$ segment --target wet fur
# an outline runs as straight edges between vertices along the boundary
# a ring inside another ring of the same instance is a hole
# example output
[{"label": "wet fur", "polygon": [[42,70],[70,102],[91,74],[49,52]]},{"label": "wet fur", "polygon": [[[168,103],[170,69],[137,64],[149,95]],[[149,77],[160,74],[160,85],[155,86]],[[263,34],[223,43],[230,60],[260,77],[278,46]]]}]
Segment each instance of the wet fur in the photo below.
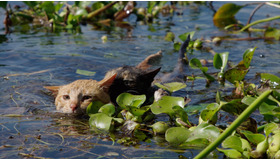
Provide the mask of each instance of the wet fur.
[{"label": "wet fur", "polygon": [[116,104],[116,100],[117,96],[124,92],[129,93],[136,95],[138,95],[145,94],[147,98],[153,96],[154,89],[151,87],[152,83],[154,80],[154,78],[160,70],[160,68],[153,70],[144,70],[137,67],[126,66],[108,71],[104,78],[109,77],[113,74],[117,74],[117,76],[112,84],[109,89],[109,94],[112,102]]},{"label": "wet fur", "polygon": [[109,87],[110,87],[116,77],[116,74],[114,74],[109,77],[105,78],[99,82],[95,80],[77,80],[69,84],[61,86],[47,86],[43,87],[53,92],[54,97],[55,95],[55,100],[56,110],[65,113],[74,113],[79,115],[81,114],[85,114],[87,106],[93,101],[99,100],[100,101],[104,103],[109,103],[110,101],[110,97],[108,94]]}]

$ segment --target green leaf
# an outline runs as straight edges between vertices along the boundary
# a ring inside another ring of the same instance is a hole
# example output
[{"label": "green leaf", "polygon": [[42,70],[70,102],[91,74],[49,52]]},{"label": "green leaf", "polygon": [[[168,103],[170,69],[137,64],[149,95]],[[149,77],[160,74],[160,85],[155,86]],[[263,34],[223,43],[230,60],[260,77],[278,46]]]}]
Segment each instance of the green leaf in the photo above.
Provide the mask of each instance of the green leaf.
[{"label": "green leaf", "polygon": [[88,13],[84,8],[80,8],[79,10],[78,8],[75,14],[76,15],[83,16],[87,16],[88,14]]},{"label": "green leaf", "polygon": [[93,114],[98,113],[98,110],[105,104],[100,101],[94,101],[92,102],[88,105],[88,106],[86,110],[86,112],[89,116],[89,114]]},{"label": "green leaf", "polygon": [[202,139],[200,138],[206,139],[210,142],[213,142],[220,134],[220,132],[218,128],[213,125],[206,123],[202,123],[196,127],[191,133],[190,137],[188,138],[187,142],[189,142],[196,139]]},{"label": "green leaf", "polygon": [[189,125],[191,125],[191,124],[188,119],[188,115],[183,108],[182,108],[178,106],[175,106],[171,109],[173,109],[176,115],[176,117],[180,118],[180,120],[181,120]]},{"label": "green leaf", "polygon": [[148,4],[147,9],[148,7],[147,12],[148,13],[152,14],[153,8],[156,4],[158,2],[153,1],[149,1]]},{"label": "green leaf", "polygon": [[264,130],[266,137],[268,137],[270,133],[271,133],[278,128],[278,125],[275,123],[268,123],[267,125],[266,123]]},{"label": "green leaf", "polygon": [[184,43],[187,39],[188,35],[190,35],[190,39],[192,39],[195,33],[195,31],[191,31],[193,32],[187,32],[178,36]]},{"label": "green leaf", "polygon": [[246,140],[242,138],[240,138],[240,139],[242,143],[242,149],[245,151],[251,151],[252,150],[251,147],[250,143]]},{"label": "green leaf", "polygon": [[236,150],[234,149],[223,149],[217,148],[217,150],[224,153],[228,158],[237,159],[241,159],[242,158],[242,154]]},{"label": "green leaf", "polygon": [[113,118],[103,113],[98,113],[94,114],[90,114],[89,124],[91,128],[99,130],[108,132],[110,130],[111,124]]},{"label": "green leaf", "polygon": [[188,129],[180,127],[173,127],[168,129],[167,129],[165,134],[165,138],[168,143],[169,141],[169,144],[173,146],[177,146],[185,142],[188,138],[190,134],[190,131]]},{"label": "green leaf", "polygon": [[247,68],[249,68],[250,64],[254,54],[254,52],[256,48],[257,47],[253,48],[250,48],[245,51],[243,55],[244,66]]},{"label": "green leaf", "polygon": [[265,136],[262,134],[256,134],[258,133],[255,134],[249,131],[243,131],[245,130],[241,131],[241,133],[245,135],[245,136],[251,143],[256,144],[257,144],[265,140]]},{"label": "green leaf", "polygon": [[158,87],[168,91],[172,93],[173,92],[177,91],[186,87],[187,85],[185,83],[177,82],[173,82],[169,83],[165,83],[163,84],[157,83],[155,83],[156,87],[157,85]]},{"label": "green leaf", "polygon": [[206,139],[196,139],[194,140],[182,143],[180,146],[180,148],[184,148],[188,149],[188,148],[192,149],[195,148],[202,149],[208,146],[209,145],[209,141]]},{"label": "green leaf", "polygon": [[129,110],[134,116],[141,116],[145,113],[150,109],[149,106],[143,106],[145,107],[138,108],[134,107],[130,107]]},{"label": "green leaf", "polygon": [[140,108],[143,103],[145,102],[146,98],[146,96],[144,95],[133,95],[129,93],[123,93],[119,95],[116,100],[117,104],[123,109],[130,109],[128,108],[133,107]]},{"label": "green leaf", "polygon": [[206,108],[206,109],[203,110],[200,115],[201,119],[205,122],[206,122],[212,119],[212,118],[220,108],[219,104],[215,103],[213,103],[209,104]]},{"label": "green leaf", "polygon": [[175,51],[179,51],[181,46],[181,43],[179,42],[175,42],[173,45],[173,47]]},{"label": "green leaf", "polygon": [[243,100],[239,99],[233,99],[235,100],[231,100],[230,102],[224,103],[221,107],[223,108],[221,109],[231,114],[235,115],[239,115],[246,109],[248,105],[250,105],[255,99],[253,101],[249,101],[252,102],[249,104],[245,103],[245,104],[240,102]]},{"label": "green leaf", "polygon": [[278,86],[279,86],[280,82],[280,78],[278,76],[268,73],[261,73],[261,75],[260,73],[261,79],[263,82],[267,82],[265,81],[269,80],[271,85],[275,87]]},{"label": "green leaf", "polygon": [[158,114],[165,113],[169,115],[174,115],[175,112],[174,112],[173,108],[174,106],[178,106],[182,108],[184,108],[184,98],[180,97],[165,96],[164,95],[161,99],[156,102],[154,102],[151,106],[151,110],[154,114]]},{"label": "green leaf", "polygon": [[99,113],[103,113],[109,116],[112,116],[115,112],[115,106],[113,104],[109,103],[110,104],[106,104],[101,107],[98,111]]},{"label": "green leaf", "polygon": [[268,28],[265,32],[264,36],[268,38],[274,38],[276,40],[280,40],[280,30],[275,28]]},{"label": "green leaf", "polygon": [[42,6],[42,9],[48,14],[53,14],[55,11],[55,7],[53,2],[49,1],[44,1],[46,2],[43,2],[41,6]]},{"label": "green leaf", "polygon": [[243,7],[232,3],[227,3],[225,4],[218,9],[213,18],[214,20],[219,19],[225,19],[229,18],[234,17],[234,15]]},{"label": "green leaf", "polygon": [[245,69],[241,69],[237,67],[235,68],[230,69],[225,72],[225,79],[234,84],[236,80],[237,81],[240,81],[244,79],[249,70],[250,69],[243,70]]},{"label": "green leaf", "polygon": [[77,69],[76,71],[76,75],[77,74],[88,76],[93,76],[97,73],[96,72],[92,72],[90,71]]},{"label": "green leaf", "polygon": [[96,1],[98,2],[94,2],[91,7],[91,9],[94,10],[92,11],[97,10],[104,7],[105,6],[104,2],[100,2]]},{"label": "green leaf", "polygon": [[242,145],[242,143],[241,138],[233,135],[230,136],[223,141],[222,146],[223,148],[227,148],[234,149],[240,152],[243,152]]},{"label": "green leaf", "polygon": [[214,55],[213,62],[213,66],[217,69],[221,69],[223,62],[221,57],[219,53],[217,53]]},{"label": "green leaf", "polygon": [[165,36],[164,40],[168,41],[173,42],[175,38],[175,34],[172,32],[167,32]]},{"label": "green leaf", "polygon": [[217,69],[220,69],[223,74],[225,68],[227,64],[229,52],[224,52],[222,53],[216,53],[214,56],[213,62],[213,66]]},{"label": "green leaf", "polygon": [[192,67],[194,69],[198,69],[202,68],[202,65],[199,59],[195,58],[194,58],[190,60],[189,63],[190,67]]},{"label": "green leaf", "polygon": [[0,1],[0,7],[1,7],[6,10],[6,9],[8,2],[6,1]]},{"label": "green leaf", "polygon": [[55,6],[55,12],[59,12],[59,11],[61,8],[62,6],[63,8],[64,2],[58,2]]}]

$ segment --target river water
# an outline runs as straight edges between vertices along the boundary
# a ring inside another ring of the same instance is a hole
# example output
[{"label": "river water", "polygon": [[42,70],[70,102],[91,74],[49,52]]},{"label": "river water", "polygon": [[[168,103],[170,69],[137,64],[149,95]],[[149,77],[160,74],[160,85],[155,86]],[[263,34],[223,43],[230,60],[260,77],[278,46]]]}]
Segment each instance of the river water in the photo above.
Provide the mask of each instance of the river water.
[{"label": "river water", "polygon": [[[230,34],[222,29],[215,27],[212,20],[214,12],[206,5],[202,4],[192,4],[184,6],[176,5],[183,14],[165,17],[161,16],[151,24],[144,24],[136,21],[136,16],[132,15],[126,20],[134,27],[129,37],[127,29],[115,27],[105,30],[97,30],[91,25],[81,26],[81,33],[69,33],[65,32],[55,33],[45,32],[43,28],[29,30],[22,26],[12,27],[13,33],[4,36],[4,24],[0,24],[0,105],[0,158],[41,158],[166,158],[177,158],[181,156],[192,158],[200,151],[194,150],[177,150],[171,147],[159,137],[155,138],[148,142],[141,142],[135,146],[125,146],[112,142],[109,137],[93,134],[88,128],[87,121],[73,119],[55,112],[54,100],[43,87],[49,85],[63,85],[78,79],[92,79],[101,80],[108,70],[125,65],[136,65],[149,55],[162,50],[163,55],[159,62],[155,63],[153,67],[162,67],[159,77],[174,69],[179,54],[173,48],[173,43],[165,41],[164,37],[167,32],[172,31],[176,36],[176,41],[180,41],[178,35],[188,32],[196,31],[194,38],[210,39],[216,36],[249,37],[247,32],[238,35]],[[244,77],[249,80],[254,79],[256,72],[267,72],[279,75],[280,52],[279,41],[272,41],[257,40],[253,41],[224,41],[219,45],[209,43],[204,45],[212,47],[218,53],[229,51],[229,61],[236,64],[240,61],[245,50],[253,47],[257,47],[251,66],[250,72]],[[198,104],[202,102],[214,102],[217,87],[224,91],[232,85],[221,86],[216,82],[207,87],[205,80],[198,80],[193,83],[187,82],[188,87],[174,94],[191,98],[191,104]],[[252,21],[278,15],[280,11],[270,6],[264,6],[255,14]],[[245,24],[256,5],[250,5],[240,10],[235,17],[242,23]],[[191,56],[200,59],[213,59],[213,55],[205,51],[195,50]],[[95,76],[88,76],[77,74],[77,69],[96,72]],[[279,26],[279,20],[258,25],[259,28],[269,24]],[[210,63],[208,73],[219,72]],[[0,22],[3,22],[5,12],[0,8]],[[192,70],[188,74],[202,75],[200,70]],[[226,2],[214,2],[213,5],[216,9]],[[100,38],[105,35],[109,38],[105,44]],[[137,2],[139,6],[146,6],[146,2]],[[237,4],[244,4],[250,2],[233,2]]]}]

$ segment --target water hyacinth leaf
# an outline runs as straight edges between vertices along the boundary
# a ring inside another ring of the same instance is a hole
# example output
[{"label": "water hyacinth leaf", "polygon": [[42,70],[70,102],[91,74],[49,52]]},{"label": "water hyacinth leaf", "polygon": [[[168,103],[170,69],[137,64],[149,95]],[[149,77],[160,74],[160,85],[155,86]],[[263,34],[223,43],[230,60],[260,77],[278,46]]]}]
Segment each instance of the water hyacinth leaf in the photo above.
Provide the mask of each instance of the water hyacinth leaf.
[{"label": "water hyacinth leaf", "polygon": [[154,134],[165,134],[166,131],[169,127],[170,126],[166,123],[162,121],[159,121],[155,123],[151,126]]},{"label": "water hyacinth leaf", "polygon": [[237,81],[240,81],[244,79],[249,70],[249,69],[244,70],[239,68],[234,68],[227,70],[225,73],[225,79],[234,84],[236,80]]},{"label": "water hyacinth leaf", "polygon": [[181,43],[179,42],[175,42],[173,45],[173,47],[175,51],[179,51],[181,46]]},{"label": "water hyacinth leaf", "polygon": [[44,1],[46,2],[43,2],[41,6],[44,11],[48,14],[53,14],[55,11],[55,7],[53,2],[49,1]]},{"label": "water hyacinth leaf", "polygon": [[138,108],[134,107],[130,107],[129,111],[135,116],[141,116],[145,113],[150,109],[148,106],[143,106],[145,107]]},{"label": "water hyacinth leaf", "polygon": [[212,103],[208,105],[205,110],[202,111],[200,115],[201,119],[206,122],[207,121],[211,119],[216,113],[219,109],[220,109],[219,104],[215,103]]},{"label": "water hyacinth leaf", "polygon": [[88,15],[88,11],[87,13],[86,9],[80,8],[78,9],[77,10],[75,14],[76,15],[80,16],[84,16],[84,17]]},{"label": "water hyacinth leaf", "polygon": [[236,150],[234,149],[223,149],[217,148],[218,151],[222,152],[229,158],[234,159],[238,159],[242,158],[242,154]]},{"label": "water hyacinth leaf", "polygon": [[223,64],[222,58],[221,57],[219,53],[217,53],[214,55],[213,62],[213,66],[217,69],[221,69],[221,68]]},{"label": "water hyacinth leaf", "polygon": [[256,144],[256,145],[265,140],[265,136],[263,134],[253,133],[249,131],[241,131],[241,133],[245,135],[245,136],[251,143]]},{"label": "water hyacinth leaf", "polygon": [[77,69],[76,71],[76,75],[77,74],[88,76],[94,76],[96,73],[97,72],[93,72],[85,70]]},{"label": "water hyacinth leaf", "polygon": [[243,151],[251,151],[252,150],[251,147],[250,143],[245,139],[241,138],[240,139],[242,143],[242,147]]},{"label": "water hyacinth leaf", "polygon": [[149,1],[148,3],[148,7],[147,12],[151,14],[152,14],[153,8],[156,4],[158,2],[153,1]]},{"label": "water hyacinth leaf", "polygon": [[103,113],[109,116],[112,116],[115,112],[115,106],[113,104],[109,103],[110,104],[106,104],[101,107],[98,111],[99,113]]},{"label": "water hyacinth leaf", "polygon": [[246,68],[249,68],[250,64],[254,54],[254,52],[256,48],[257,47],[253,48],[250,48],[245,51],[243,55],[243,59],[244,65]]},{"label": "water hyacinth leaf", "polygon": [[221,69],[222,74],[223,73],[225,68],[227,64],[229,52],[225,52],[221,53],[216,53],[214,56],[213,62],[213,66],[217,69]]},{"label": "water hyacinth leaf", "polygon": [[191,124],[188,119],[188,115],[183,108],[182,108],[178,106],[175,106],[171,109],[173,109],[176,115],[176,117],[180,118],[180,120],[181,120],[186,123],[186,124],[191,125]]},{"label": "water hyacinth leaf", "polygon": [[86,110],[86,112],[89,116],[89,114],[93,114],[98,113],[98,110],[105,104],[100,101],[94,101],[92,102],[88,105],[88,106]]},{"label": "water hyacinth leaf", "polygon": [[196,139],[191,141],[185,142],[179,146],[181,147],[179,148],[185,148],[183,149],[192,148],[190,149],[196,148],[201,149],[207,147],[208,144],[209,146],[209,141],[206,139]]},{"label": "water hyacinth leaf", "polygon": [[277,86],[280,84],[280,78],[278,76],[268,73],[262,73],[260,74],[261,78],[261,81],[265,82],[269,80],[271,85],[276,87]]},{"label": "water hyacinth leaf", "polygon": [[227,3],[225,4],[218,9],[213,18],[214,20],[221,19],[225,19],[234,17],[234,16],[242,7],[242,6],[234,4],[235,3]]},{"label": "water hyacinth leaf", "polygon": [[180,127],[174,127],[167,129],[165,134],[165,138],[168,143],[169,141],[169,144],[173,146],[177,146],[185,142],[186,142],[186,141],[190,135],[190,131],[188,129]]},{"label": "water hyacinth leaf", "polygon": [[269,123],[265,125],[264,132],[267,138],[269,135],[269,134],[276,130],[278,127],[279,126],[275,123]]},{"label": "water hyacinth leaf", "polygon": [[189,142],[196,139],[206,139],[210,142],[213,142],[220,134],[220,132],[218,128],[211,124],[206,123],[202,123],[196,127],[191,133],[190,137],[188,138],[187,142]]},{"label": "water hyacinth leaf", "polygon": [[222,146],[223,148],[227,148],[234,149],[240,152],[243,152],[242,143],[241,138],[233,135],[231,135],[222,142]]},{"label": "water hyacinth leaf", "polygon": [[111,124],[113,118],[103,113],[98,113],[94,114],[90,114],[89,124],[91,128],[100,130],[108,132],[110,130]]},{"label": "water hyacinth leaf", "polygon": [[58,12],[61,8],[62,6],[63,8],[64,3],[62,2],[57,2],[55,6],[55,12]]},{"label": "water hyacinth leaf", "polygon": [[182,97],[163,96],[161,99],[156,102],[155,102],[151,105],[151,109],[152,113],[157,114],[165,113],[171,115],[173,115],[175,113],[173,109],[174,106],[178,106],[182,108],[184,107],[184,98]]},{"label": "water hyacinth leaf", "polygon": [[172,93],[173,92],[177,91],[186,87],[187,85],[185,83],[177,82],[173,82],[169,83],[165,83],[163,84],[157,83],[155,83],[156,87],[157,85],[158,87],[168,91]]},{"label": "water hyacinth leaf", "polygon": [[241,99],[235,99],[231,101],[223,104],[221,107],[222,110],[234,115],[239,115],[246,109],[248,105],[250,105],[255,99],[253,101],[249,101],[252,102],[248,104],[247,103],[243,104]]},{"label": "water hyacinth leaf", "polygon": [[195,31],[191,31],[193,32],[187,32],[178,36],[184,43],[186,41],[188,36],[190,35],[190,39],[192,39],[195,33]]},{"label": "water hyacinth leaf", "polygon": [[91,7],[92,10],[96,10],[104,7],[105,6],[104,2],[100,2],[96,1],[98,2],[94,2]]},{"label": "water hyacinth leaf", "polygon": [[175,34],[172,32],[167,32],[165,36],[164,40],[168,41],[173,42],[175,38]]},{"label": "water hyacinth leaf", "polygon": [[117,104],[123,109],[129,109],[129,107],[133,107],[140,108],[141,106],[145,101],[146,100],[146,96],[144,95],[133,95],[129,93],[123,93],[119,95],[116,100]]},{"label": "water hyacinth leaf", "polygon": [[[203,73],[207,80],[211,81],[211,82],[215,81],[215,78],[203,71]],[[208,68],[207,67],[203,67],[201,68],[206,68],[208,71]]]},{"label": "water hyacinth leaf", "polygon": [[269,28],[265,31],[264,35],[265,37],[270,38],[274,38],[276,40],[280,40],[280,30],[275,28]]},{"label": "water hyacinth leaf", "polygon": [[191,59],[189,62],[189,66],[194,69],[199,69],[203,66],[202,65],[199,59],[195,58]]},{"label": "water hyacinth leaf", "polygon": [[199,49],[203,47],[202,46],[203,42],[199,39],[197,39],[194,41],[193,48]]}]

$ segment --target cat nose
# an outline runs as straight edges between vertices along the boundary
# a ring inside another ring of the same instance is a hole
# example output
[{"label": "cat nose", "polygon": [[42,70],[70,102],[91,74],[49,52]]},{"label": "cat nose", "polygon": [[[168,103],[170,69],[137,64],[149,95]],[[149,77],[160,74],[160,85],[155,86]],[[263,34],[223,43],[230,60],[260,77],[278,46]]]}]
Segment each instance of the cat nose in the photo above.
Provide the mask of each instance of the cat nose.
[{"label": "cat nose", "polygon": [[78,108],[78,105],[73,103],[72,102],[70,106],[73,112]]}]

